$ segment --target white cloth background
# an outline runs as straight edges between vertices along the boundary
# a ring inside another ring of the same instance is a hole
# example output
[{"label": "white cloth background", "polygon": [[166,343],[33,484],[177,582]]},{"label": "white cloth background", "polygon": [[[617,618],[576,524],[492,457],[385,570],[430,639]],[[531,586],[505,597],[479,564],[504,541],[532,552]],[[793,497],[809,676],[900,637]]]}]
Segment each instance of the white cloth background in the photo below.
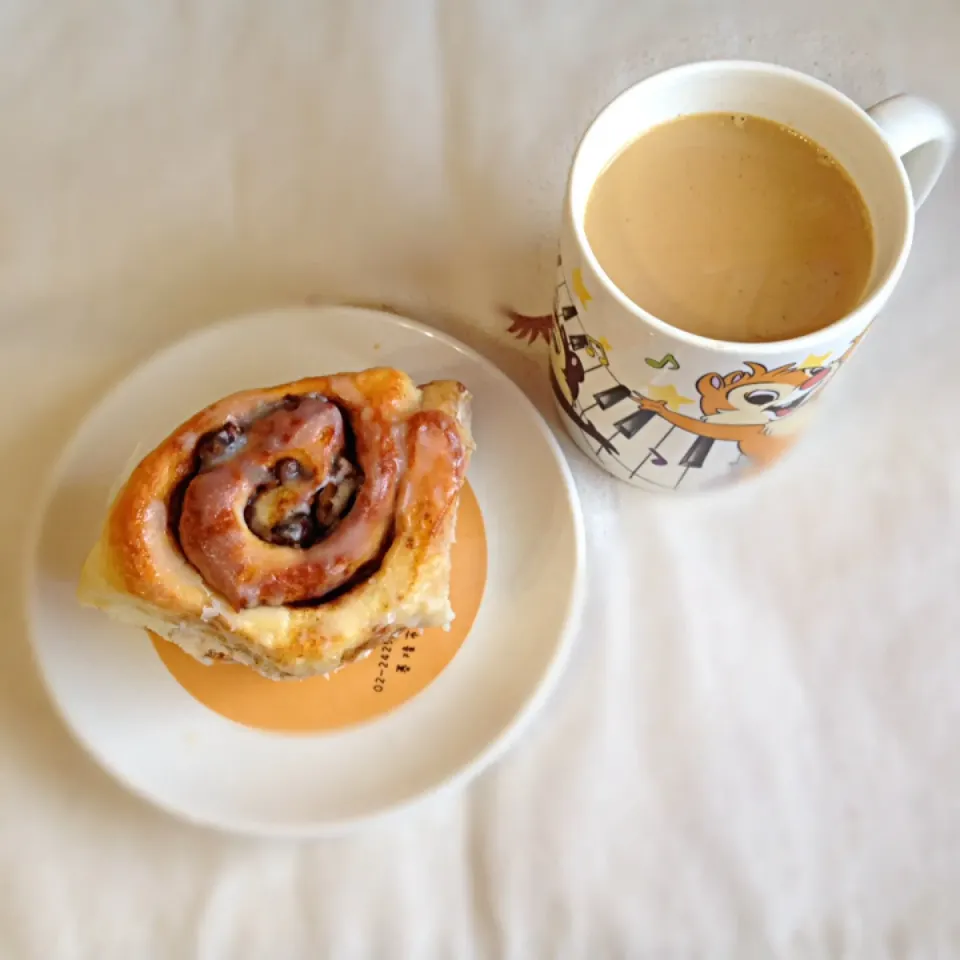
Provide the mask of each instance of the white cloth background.
[{"label": "white cloth background", "polygon": [[606,478],[568,447],[588,523],[589,600],[572,668],[536,726],[506,760],[465,791],[367,833],[334,842],[299,844],[241,840],[183,827],[126,795],[79,752],[54,717],[31,667],[22,610],[22,543],[42,475],[93,399],[136,361],[183,332],[237,312],[312,298],[388,303],[453,332],[495,359],[549,413],[544,348],[509,337],[498,304],[535,314],[548,311],[562,181],[577,138],[598,109],[624,86],[667,64],[720,55],[772,59],[822,76],[864,104],[905,89],[933,98],[960,120],[960,7],[955,0],[866,2],[763,0],[459,0],[452,2],[9,0],[0,7],[0,388],[3,653],[0,675],[0,957],[18,960],[311,957],[939,958],[960,955],[960,271],[960,163],[954,163],[920,215],[914,255],[895,298],[825,401],[826,416],[787,466],[754,485],[706,499],[655,500]]}]

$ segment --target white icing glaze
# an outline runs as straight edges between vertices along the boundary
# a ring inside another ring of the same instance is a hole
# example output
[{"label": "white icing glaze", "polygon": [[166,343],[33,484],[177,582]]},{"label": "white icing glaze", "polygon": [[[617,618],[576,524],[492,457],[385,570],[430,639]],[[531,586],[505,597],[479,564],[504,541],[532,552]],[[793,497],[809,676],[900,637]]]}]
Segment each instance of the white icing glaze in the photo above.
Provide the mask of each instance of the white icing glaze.
[{"label": "white icing glaze", "polygon": [[211,602],[202,608],[201,615],[201,619],[206,622],[216,619],[218,617],[223,616],[226,611],[220,602],[215,598],[211,598]]}]

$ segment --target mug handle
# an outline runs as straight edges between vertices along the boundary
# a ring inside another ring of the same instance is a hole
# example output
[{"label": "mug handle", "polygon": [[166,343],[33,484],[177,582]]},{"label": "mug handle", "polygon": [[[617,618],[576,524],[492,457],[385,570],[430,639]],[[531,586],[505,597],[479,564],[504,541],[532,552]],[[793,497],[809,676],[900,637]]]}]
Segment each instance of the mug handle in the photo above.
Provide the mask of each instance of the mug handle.
[{"label": "mug handle", "polygon": [[892,149],[901,159],[911,186],[915,207],[919,208],[927,198],[941,174],[952,151],[956,135],[954,128],[944,112],[936,105],[920,97],[902,94],[883,100],[866,111],[877,125]]}]

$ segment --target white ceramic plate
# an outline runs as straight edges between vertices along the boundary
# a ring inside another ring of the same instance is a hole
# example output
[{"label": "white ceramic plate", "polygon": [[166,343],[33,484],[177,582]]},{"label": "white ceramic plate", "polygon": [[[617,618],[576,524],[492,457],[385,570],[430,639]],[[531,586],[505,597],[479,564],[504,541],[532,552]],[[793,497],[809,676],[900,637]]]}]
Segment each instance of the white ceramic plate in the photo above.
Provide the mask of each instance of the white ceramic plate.
[{"label": "white ceramic plate", "polygon": [[[36,657],[52,698],[73,734],[97,761],[133,792],[192,822],[248,833],[294,836],[327,835],[404,806],[437,790],[464,784],[514,742],[556,683],[572,641],[583,592],[583,523],[573,480],[549,428],[520,390],[494,366],[457,341],[390,314],[338,307],[284,310],[244,317],[202,331],[154,356],[118,385],[87,417],[54,473],[38,528],[32,571],[31,618]],[[323,734],[284,736],[237,725],[199,704],[171,677],[143,632],[112,623],[99,613],[78,607],[74,594],[80,565],[95,539],[113,489],[136,448],[140,457],[194,411],[236,390],[373,365],[391,365],[407,371],[416,379],[455,378],[467,383],[474,396],[474,428],[478,449],[469,474],[485,520],[489,557],[486,591],[472,630],[454,659],[430,686],[397,709],[363,725]]]}]

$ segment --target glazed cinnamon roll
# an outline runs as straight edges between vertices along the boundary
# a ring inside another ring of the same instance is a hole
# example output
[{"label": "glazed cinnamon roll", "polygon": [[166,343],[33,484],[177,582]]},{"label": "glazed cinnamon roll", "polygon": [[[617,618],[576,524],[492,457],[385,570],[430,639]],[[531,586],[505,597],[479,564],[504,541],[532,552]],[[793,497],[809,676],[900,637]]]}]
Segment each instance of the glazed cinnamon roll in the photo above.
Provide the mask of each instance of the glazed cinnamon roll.
[{"label": "glazed cinnamon roll", "polygon": [[206,408],[178,428],[137,466],[112,504],[100,538],[83,566],[79,600],[118,619],[151,629],[202,661],[225,660],[245,664],[272,678],[301,677],[328,672],[399,633],[449,625],[454,615],[449,602],[450,555],[459,496],[473,446],[469,423],[469,393],[461,383],[440,380],[420,387],[400,371],[384,368],[317,378],[235,394]]}]

